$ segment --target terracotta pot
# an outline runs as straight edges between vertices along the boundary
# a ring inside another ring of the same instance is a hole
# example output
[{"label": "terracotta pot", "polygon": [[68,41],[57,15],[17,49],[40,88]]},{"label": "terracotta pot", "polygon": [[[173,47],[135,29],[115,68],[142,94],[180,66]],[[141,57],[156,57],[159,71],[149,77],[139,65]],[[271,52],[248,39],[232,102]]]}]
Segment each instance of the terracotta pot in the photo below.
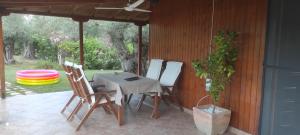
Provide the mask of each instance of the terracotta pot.
[{"label": "terracotta pot", "polygon": [[198,106],[193,108],[193,113],[195,124],[202,134],[209,135],[222,135],[226,131],[229,124],[231,115],[231,111],[227,109],[219,107],[216,106],[216,108],[215,113],[212,113],[212,105],[201,105],[203,106]]}]

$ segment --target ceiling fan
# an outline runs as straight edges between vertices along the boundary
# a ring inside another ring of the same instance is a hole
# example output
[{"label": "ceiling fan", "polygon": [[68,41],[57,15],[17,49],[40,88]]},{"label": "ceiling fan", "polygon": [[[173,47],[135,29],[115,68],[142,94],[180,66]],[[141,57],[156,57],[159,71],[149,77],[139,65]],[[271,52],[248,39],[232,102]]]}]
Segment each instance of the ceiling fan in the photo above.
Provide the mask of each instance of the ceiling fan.
[{"label": "ceiling fan", "polygon": [[129,1],[126,7],[121,8],[109,7],[95,7],[95,9],[100,10],[118,10],[123,9],[123,10],[131,12],[131,11],[146,12],[148,13],[152,11],[148,10],[137,8],[138,6],[145,2],[145,0],[137,0],[136,2],[132,3],[131,4],[131,0],[129,0]]}]

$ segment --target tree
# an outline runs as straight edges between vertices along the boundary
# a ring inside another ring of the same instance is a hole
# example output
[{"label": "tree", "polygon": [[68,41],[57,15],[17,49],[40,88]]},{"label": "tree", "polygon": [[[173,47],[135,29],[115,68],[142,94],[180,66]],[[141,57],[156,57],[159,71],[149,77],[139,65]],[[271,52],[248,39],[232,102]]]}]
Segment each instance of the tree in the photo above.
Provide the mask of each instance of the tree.
[{"label": "tree", "polygon": [[25,35],[24,18],[14,14],[11,15],[7,17],[4,17],[3,21],[4,37],[4,43],[5,47],[4,47],[5,61],[6,64],[11,64],[15,63],[14,56],[13,58],[14,53],[15,45],[16,40],[21,39]]},{"label": "tree", "polygon": [[[65,58],[70,54],[57,46],[66,41],[74,41],[75,44],[79,40],[78,23],[69,18],[40,16],[34,15],[24,15],[12,14],[9,16],[4,18],[5,48],[4,52],[5,52],[6,63],[14,63],[13,55],[21,55],[27,59],[37,59],[48,60],[55,62],[63,63]],[[104,48],[109,48],[100,52],[109,53],[106,55],[110,57],[110,53],[116,51],[120,62],[124,71],[135,72],[136,60],[138,37],[138,27],[131,23],[123,23],[91,20],[84,24],[84,38],[94,38],[102,44],[103,44]],[[147,50],[149,42],[148,26],[143,28],[143,44],[142,55],[143,67],[146,67],[147,54]]]},{"label": "tree", "polygon": [[126,40],[124,39],[129,38],[125,36],[126,34],[126,30],[130,29],[131,25],[132,24],[126,23],[112,23],[108,25],[107,30],[108,35],[110,36],[113,47],[116,48],[118,55],[119,58],[121,62],[122,69],[125,71],[130,72],[134,72],[135,65],[136,61],[135,57],[135,53],[130,53],[130,52],[125,43],[126,43]]},{"label": "tree", "polygon": [[[31,50],[30,47],[32,46],[36,46],[32,48],[39,49],[38,52],[37,52],[39,56],[43,59],[54,61],[54,57],[49,53],[56,53],[56,59],[55,61],[58,61],[60,65],[61,64],[63,63],[66,56],[66,55],[62,50],[58,50],[57,46],[62,42],[72,39],[74,40],[78,40],[78,27],[75,22],[68,18],[55,17],[37,16],[33,16],[30,22],[31,22],[30,26],[31,30],[32,30],[30,35],[31,35],[35,36],[33,37],[28,38],[31,39],[33,44],[29,44],[27,47],[29,51],[29,52],[34,53],[35,50]],[[24,57],[26,58],[26,50],[24,53]],[[50,41],[50,43],[46,42],[44,41]],[[47,50],[46,52],[42,50]],[[47,56],[45,58],[45,55],[49,55]]]}]

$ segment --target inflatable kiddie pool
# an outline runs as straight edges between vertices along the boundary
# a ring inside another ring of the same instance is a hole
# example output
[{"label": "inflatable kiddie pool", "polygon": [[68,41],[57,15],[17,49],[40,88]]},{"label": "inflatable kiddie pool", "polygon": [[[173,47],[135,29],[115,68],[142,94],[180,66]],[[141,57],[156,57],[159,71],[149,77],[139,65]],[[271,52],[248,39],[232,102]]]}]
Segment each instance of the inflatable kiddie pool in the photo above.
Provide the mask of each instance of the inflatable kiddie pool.
[{"label": "inflatable kiddie pool", "polygon": [[55,70],[20,70],[16,72],[16,79],[17,83],[25,85],[45,85],[54,84],[59,82],[59,72]]}]

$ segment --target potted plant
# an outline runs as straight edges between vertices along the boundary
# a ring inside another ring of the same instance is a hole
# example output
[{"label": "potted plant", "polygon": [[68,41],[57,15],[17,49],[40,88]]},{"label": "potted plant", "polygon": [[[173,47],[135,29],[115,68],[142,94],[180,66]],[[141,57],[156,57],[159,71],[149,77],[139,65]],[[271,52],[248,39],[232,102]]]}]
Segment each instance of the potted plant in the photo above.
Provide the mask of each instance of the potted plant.
[{"label": "potted plant", "polygon": [[[237,50],[235,46],[234,47],[234,42],[237,36],[236,32],[225,32],[221,31],[216,34],[213,39],[215,46],[214,50],[209,55],[206,59],[192,61],[192,65],[196,72],[196,76],[202,79],[206,79],[206,90],[209,94],[203,98],[199,100],[196,107],[193,108],[193,113],[195,122],[198,129],[205,134],[210,135],[223,134],[226,130],[228,126],[230,121],[231,111],[227,109],[217,106],[220,99],[221,94],[224,90],[226,86],[230,81],[231,78],[235,71],[234,66],[237,59]],[[200,102],[207,97],[211,97],[212,100],[212,104],[206,105],[199,105]]]}]

